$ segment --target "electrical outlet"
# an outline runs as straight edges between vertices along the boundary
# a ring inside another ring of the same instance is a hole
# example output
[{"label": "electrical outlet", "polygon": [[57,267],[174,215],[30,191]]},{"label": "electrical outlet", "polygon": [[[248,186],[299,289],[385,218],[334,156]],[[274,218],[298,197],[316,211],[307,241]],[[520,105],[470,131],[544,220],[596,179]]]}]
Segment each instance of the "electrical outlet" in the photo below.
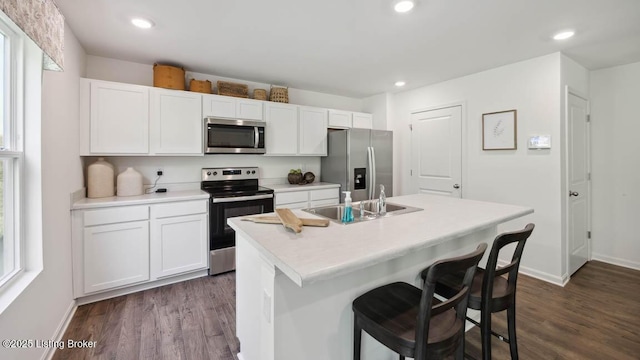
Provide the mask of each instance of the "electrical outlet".
[{"label": "electrical outlet", "polygon": [[164,172],[163,168],[157,168],[156,174],[158,175],[156,176],[161,176],[165,173]]}]

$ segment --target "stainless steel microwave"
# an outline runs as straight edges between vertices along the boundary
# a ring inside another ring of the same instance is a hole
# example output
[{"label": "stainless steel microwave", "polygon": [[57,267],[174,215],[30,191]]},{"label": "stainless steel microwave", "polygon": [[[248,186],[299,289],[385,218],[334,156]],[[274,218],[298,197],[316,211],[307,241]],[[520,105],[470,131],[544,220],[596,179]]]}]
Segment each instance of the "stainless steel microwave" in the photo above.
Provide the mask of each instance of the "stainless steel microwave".
[{"label": "stainless steel microwave", "polygon": [[231,153],[244,154],[265,154],[265,122],[259,121],[206,117],[204,120],[204,142],[205,146],[204,151],[205,154],[227,154]]}]

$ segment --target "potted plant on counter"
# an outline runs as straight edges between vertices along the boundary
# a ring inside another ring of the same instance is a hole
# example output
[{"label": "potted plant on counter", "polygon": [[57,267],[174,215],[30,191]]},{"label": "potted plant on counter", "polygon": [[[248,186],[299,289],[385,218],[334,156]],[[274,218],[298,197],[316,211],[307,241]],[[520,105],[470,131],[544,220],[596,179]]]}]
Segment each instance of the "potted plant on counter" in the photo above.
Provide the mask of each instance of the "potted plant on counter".
[{"label": "potted plant on counter", "polygon": [[303,181],[303,177],[301,169],[291,169],[288,175],[288,182],[291,184],[299,184]]}]

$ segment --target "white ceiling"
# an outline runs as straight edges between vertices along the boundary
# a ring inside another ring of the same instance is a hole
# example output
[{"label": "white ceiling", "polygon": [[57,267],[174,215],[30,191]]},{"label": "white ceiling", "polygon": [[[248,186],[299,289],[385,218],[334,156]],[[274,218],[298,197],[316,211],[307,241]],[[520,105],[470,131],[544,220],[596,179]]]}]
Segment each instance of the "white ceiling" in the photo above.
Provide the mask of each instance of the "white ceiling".
[{"label": "white ceiling", "polygon": [[[530,58],[561,51],[591,70],[640,61],[640,0],[420,0],[412,12],[400,15],[392,11],[391,0],[218,0],[55,0],[73,31],[88,54],[148,64],[156,62],[183,65],[186,70],[245,80],[275,84],[360,98],[379,93],[400,91],[392,85],[398,80],[406,80],[405,90],[435,83]],[[145,31],[132,27],[129,21],[134,15],[153,19],[157,26]],[[576,29],[576,37],[561,42],[551,40],[551,34],[566,28]]]}]

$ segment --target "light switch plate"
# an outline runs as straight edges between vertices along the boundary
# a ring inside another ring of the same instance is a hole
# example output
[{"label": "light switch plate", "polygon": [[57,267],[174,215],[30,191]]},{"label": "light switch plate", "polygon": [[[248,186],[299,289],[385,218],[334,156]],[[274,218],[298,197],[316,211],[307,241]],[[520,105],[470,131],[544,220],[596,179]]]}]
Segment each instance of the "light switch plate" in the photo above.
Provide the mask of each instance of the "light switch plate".
[{"label": "light switch plate", "polygon": [[533,135],[535,136],[530,136],[528,143],[528,148],[531,149],[550,149],[551,147],[551,136],[549,135]]}]

